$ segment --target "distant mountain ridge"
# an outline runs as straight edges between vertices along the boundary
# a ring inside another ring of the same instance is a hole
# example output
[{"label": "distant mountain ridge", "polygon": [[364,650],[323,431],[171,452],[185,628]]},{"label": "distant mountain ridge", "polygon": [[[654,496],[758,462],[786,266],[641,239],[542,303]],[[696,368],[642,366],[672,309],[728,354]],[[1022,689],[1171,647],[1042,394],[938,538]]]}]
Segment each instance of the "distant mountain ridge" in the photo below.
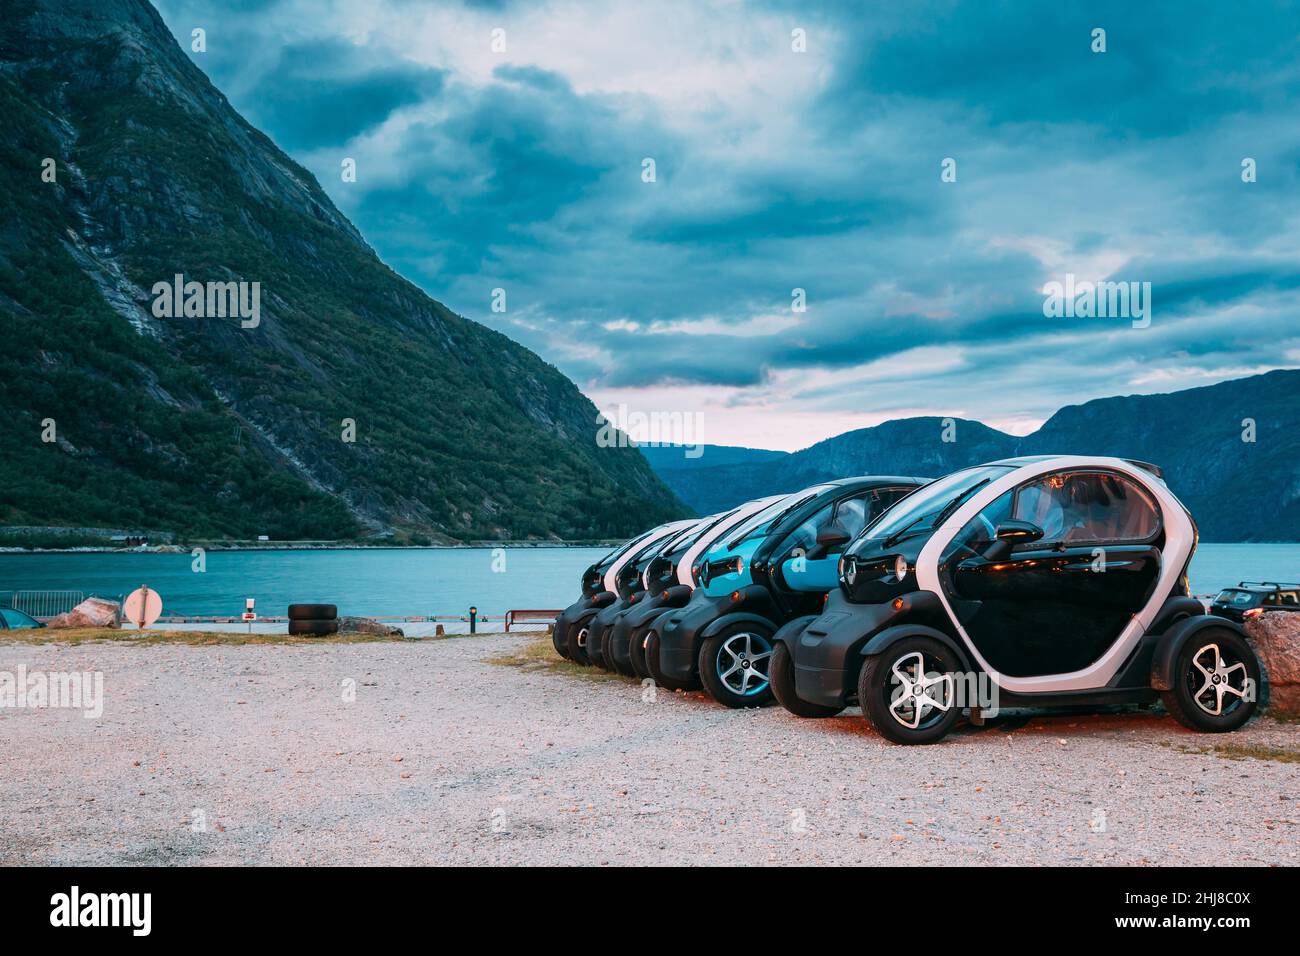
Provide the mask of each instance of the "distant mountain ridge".
[{"label": "distant mountain ridge", "polygon": [[[680,466],[681,460],[660,456],[650,462],[680,497],[700,513],[709,513],[766,494],[790,491],[825,479],[865,473],[914,474],[934,477],[984,461],[1029,454],[1094,454],[1148,460],[1164,469],[1167,482],[1197,519],[1202,539],[1215,541],[1300,541],[1300,370],[1279,370],[1255,376],[1161,395],[1114,396],[1062,408],[1035,432],[1024,437],[1009,435],[974,421],[955,419],[954,442],[943,442],[944,418],[901,418],[871,428],[857,429],[793,453],[744,463],[710,463],[707,449],[694,468]],[[1241,440],[1251,421],[1254,423],[1254,442]],[[665,467],[661,461],[676,460],[678,467]]]},{"label": "distant mountain ridge", "polygon": [[[144,0],[12,0],[0,20],[0,280],[0,525],[140,527],[205,538],[335,539],[390,534],[434,541],[619,537],[686,511],[632,447],[597,447],[597,408],[558,370],[508,338],[454,313],[385,266],[312,176],[242,118],[180,48],[157,12]],[[179,275],[195,281],[258,283],[259,320],[166,315],[151,307],[152,288]]]}]

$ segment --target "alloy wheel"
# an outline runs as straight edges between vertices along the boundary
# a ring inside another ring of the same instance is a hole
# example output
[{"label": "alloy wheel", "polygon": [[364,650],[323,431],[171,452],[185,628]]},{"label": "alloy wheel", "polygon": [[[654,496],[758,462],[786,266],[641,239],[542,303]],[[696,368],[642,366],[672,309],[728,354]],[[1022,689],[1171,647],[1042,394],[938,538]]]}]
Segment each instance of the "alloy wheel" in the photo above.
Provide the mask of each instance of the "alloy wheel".
[{"label": "alloy wheel", "polygon": [[773,649],[769,640],[761,635],[748,632],[740,632],[727,639],[719,649],[717,657],[718,676],[725,686],[738,695],[749,696],[758,694],[767,688],[769,680],[769,667]]},{"label": "alloy wheel", "polygon": [[891,672],[895,682],[888,709],[894,720],[907,729],[914,730],[937,723],[954,704],[955,686],[952,673],[927,672],[927,660],[921,652],[917,651],[903,655],[894,661]]},{"label": "alloy wheel", "polygon": [[[1245,663],[1224,654],[1217,642],[1200,647],[1191,658],[1192,667],[1187,676],[1192,688],[1192,699],[1201,710],[1213,716],[1220,716],[1229,713],[1246,700],[1249,677]],[[1225,710],[1225,698],[1229,698],[1228,704]]]}]

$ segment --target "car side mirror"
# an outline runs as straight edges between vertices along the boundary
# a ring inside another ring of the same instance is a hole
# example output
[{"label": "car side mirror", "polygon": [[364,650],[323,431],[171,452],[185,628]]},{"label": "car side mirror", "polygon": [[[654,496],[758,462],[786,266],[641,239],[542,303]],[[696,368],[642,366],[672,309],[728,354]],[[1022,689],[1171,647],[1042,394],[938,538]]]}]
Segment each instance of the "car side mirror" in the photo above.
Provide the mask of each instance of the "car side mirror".
[{"label": "car side mirror", "polygon": [[985,552],[984,557],[991,561],[1001,560],[1008,556],[1014,547],[1040,540],[1044,535],[1043,529],[1028,521],[1009,519],[998,523],[996,530],[996,539]]},{"label": "car side mirror", "polygon": [[1007,541],[1012,547],[1033,542],[1041,539],[1044,534],[1043,529],[1031,522],[1019,520],[1005,520],[998,525],[996,531],[997,541]]},{"label": "car side mirror", "polygon": [[841,526],[833,523],[822,528],[817,534],[814,546],[806,556],[810,559],[817,560],[844,547],[850,541],[851,537]]},{"label": "car side mirror", "polygon": [[837,547],[841,547],[849,542],[850,536],[844,529],[833,524],[825,527],[818,532],[816,539],[816,543],[819,549],[824,552]]}]

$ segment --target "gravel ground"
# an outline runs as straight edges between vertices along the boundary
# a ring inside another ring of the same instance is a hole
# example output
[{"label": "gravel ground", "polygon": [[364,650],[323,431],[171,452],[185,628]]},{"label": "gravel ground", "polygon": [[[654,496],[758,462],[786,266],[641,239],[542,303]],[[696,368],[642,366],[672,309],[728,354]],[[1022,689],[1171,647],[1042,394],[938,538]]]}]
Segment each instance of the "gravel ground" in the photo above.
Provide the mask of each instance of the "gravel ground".
[{"label": "gravel ground", "polygon": [[[970,864],[1295,864],[1300,861],[1300,762],[1300,726],[1264,719],[1233,735],[1211,737],[1186,732],[1161,714],[1003,718],[983,729],[961,729],[937,747],[905,748],[885,744],[854,712],[826,721],[799,721],[779,708],[729,712],[697,694],[660,693],[646,700],[639,684],[487,663],[489,657],[522,648],[529,636],[489,636],[446,641],[307,646],[0,645],[0,671],[101,670],[106,704],[98,720],[67,709],[0,710],[5,772],[0,777],[0,864],[732,864],[809,863]],[[346,681],[355,682],[355,701],[344,700]]]}]

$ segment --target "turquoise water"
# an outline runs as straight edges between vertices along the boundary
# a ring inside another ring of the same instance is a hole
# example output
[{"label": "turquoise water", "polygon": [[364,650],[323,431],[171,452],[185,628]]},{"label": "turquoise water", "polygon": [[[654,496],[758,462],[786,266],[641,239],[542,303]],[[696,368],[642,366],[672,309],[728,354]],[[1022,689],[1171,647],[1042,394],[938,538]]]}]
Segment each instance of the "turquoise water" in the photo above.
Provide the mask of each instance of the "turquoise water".
[{"label": "turquoise water", "polygon": [[[265,615],[283,614],[289,602],[304,601],[337,603],[341,613],[375,616],[461,614],[472,604],[483,614],[498,615],[511,608],[562,608],[576,599],[581,572],[606,550],[598,548],[522,548],[504,550],[504,571],[493,549],[474,549],[208,552],[205,573],[193,573],[189,554],[124,553],[0,554],[0,590],[77,590],[118,596],[146,583],[164,597],[164,614],[238,615],[246,597],[256,598],[258,611]],[[1300,544],[1201,544],[1190,571],[1194,594],[1211,594],[1242,579],[1297,580],[1300,576]]]},{"label": "turquoise water", "polygon": [[578,597],[581,573],[608,548],[518,548],[498,553],[490,549],[381,549],[318,551],[245,551],[207,552],[205,572],[192,572],[190,554],[145,553],[0,554],[0,590],[75,590],[118,596],[146,584],[163,596],[165,615],[238,615],[247,597],[254,597],[259,614],[283,615],[290,602],[337,603],[340,613],[372,616],[462,614],[473,604],[481,613],[495,616],[513,608],[561,609]]}]

